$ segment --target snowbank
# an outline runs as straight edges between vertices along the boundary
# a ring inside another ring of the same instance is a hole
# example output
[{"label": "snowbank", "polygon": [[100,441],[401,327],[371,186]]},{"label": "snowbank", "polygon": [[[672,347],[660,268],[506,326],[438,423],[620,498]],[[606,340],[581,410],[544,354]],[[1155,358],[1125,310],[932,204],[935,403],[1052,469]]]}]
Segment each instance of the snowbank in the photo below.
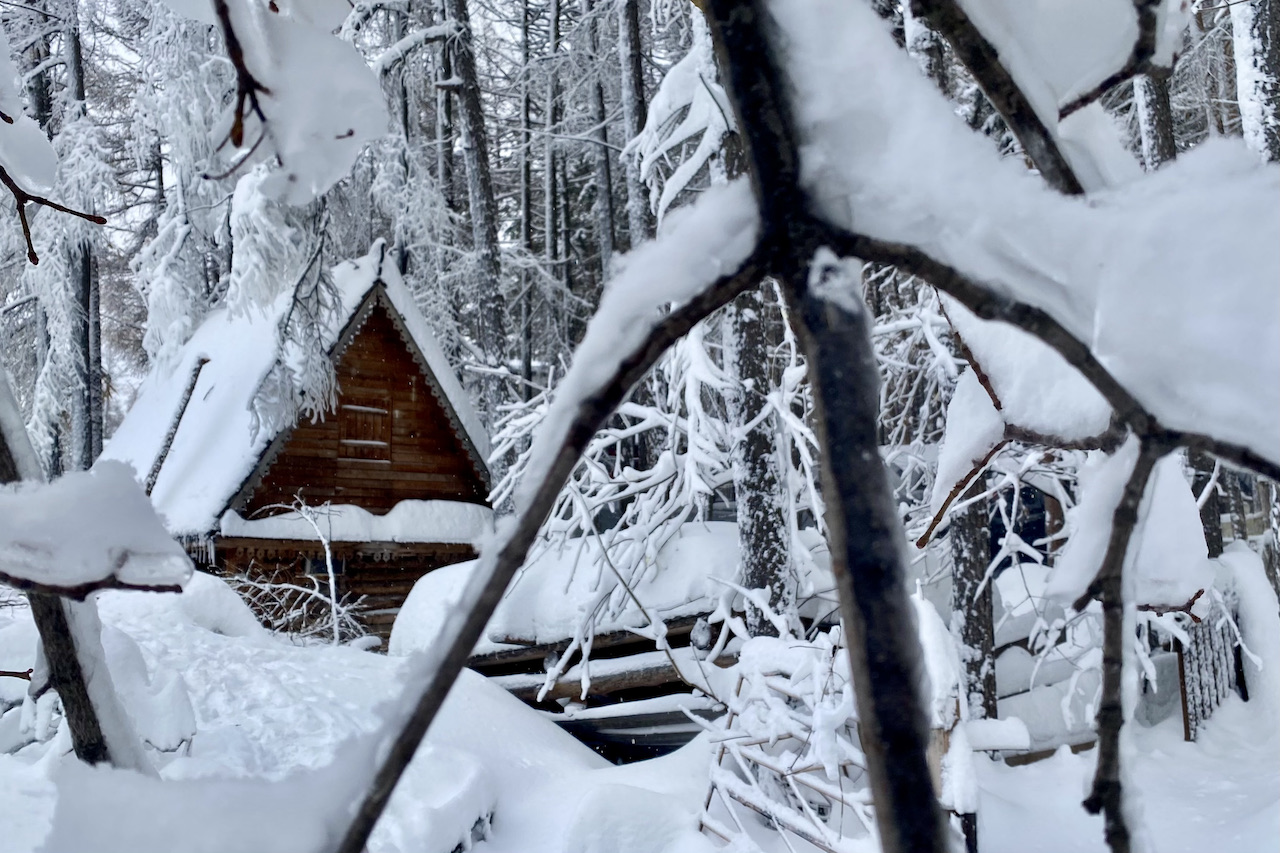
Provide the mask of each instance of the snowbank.
[{"label": "snowbank", "polygon": [[[568,547],[544,550],[526,564],[506,592],[474,653],[481,654],[508,648],[511,641],[532,645],[571,639],[581,623],[593,613],[600,614],[595,633],[648,627],[647,613],[662,620],[713,612],[728,590],[723,581],[735,581],[739,562],[737,526],[724,521],[686,524],[628,584],[644,607],[643,612],[616,582],[610,570],[597,562],[599,543],[593,538],[574,540]],[[433,571],[416,582],[393,627],[388,651],[395,656],[426,648],[435,639],[479,561],[472,561]],[[800,600],[832,588],[826,549],[816,542],[809,559],[796,561],[807,568],[799,581]]]},{"label": "snowbank", "polygon": [[[352,505],[334,505],[311,508],[321,533],[327,541],[474,544],[491,533],[493,526],[493,510],[485,505],[443,500],[406,500],[400,502],[384,515],[375,515],[360,507]],[[315,540],[319,537],[311,522],[299,512],[293,511],[263,518],[245,519],[234,510],[228,510],[221,519],[221,534],[227,536],[293,540]]]}]

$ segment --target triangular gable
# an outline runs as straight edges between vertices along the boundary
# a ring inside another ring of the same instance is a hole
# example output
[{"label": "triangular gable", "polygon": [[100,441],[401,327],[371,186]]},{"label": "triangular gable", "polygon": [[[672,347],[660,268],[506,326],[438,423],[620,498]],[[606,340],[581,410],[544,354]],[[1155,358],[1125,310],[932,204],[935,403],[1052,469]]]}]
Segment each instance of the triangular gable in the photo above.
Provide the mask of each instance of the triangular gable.
[{"label": "triangular gable", "polygon": [[[330,358],[336,368],[349,347],[366,325],[375,309],[382,308],[400,335],[401,340],[416,364],[421,375],[448,420],[452,432],[462,445],[475,473],[487,491],[491,486],[489,471],[485,460],[458,410],[446,384],[433,368],[432,360],[438,363],[444,358],[443,353],[431,360],[423,351],[429,347],[438,348],[433,338],[423,338],[420,330],[416,337],[390,294],[387,282],[379,279],[352,316],[330,352]],[[224,509],[243,509],[300,426],[296,423],[280,431],[263,452],[258,463],[241,484]],[[463,393],[459,385],[454,394]],[[446,379],[454,379],[449,371]]]},{"label": "triangular gable", "polygon": [[[132,464],[140,481],[150,481],[152,501],[175,535],[200,536],[217,530],[222,515],[269,460],[270,452],[293,427],[283,424],[274,432],[255,420],[253,405],[265,377],[275,363],[278,351],[277,325],[292,296],[285,293],[268,309],[233,317],[224,307],[211,312],[171,363],[155,366],[141,387],[136,402],[104,450],[103,457]],[[484,483],[488,484],[488,437],[447,360],[394,266],[384,265],[385,247],[380,240],[366,257],[338,265],[332,272],[342,303],[334,324],[332,352],[337,359],[376,305],[385,305]]]}]

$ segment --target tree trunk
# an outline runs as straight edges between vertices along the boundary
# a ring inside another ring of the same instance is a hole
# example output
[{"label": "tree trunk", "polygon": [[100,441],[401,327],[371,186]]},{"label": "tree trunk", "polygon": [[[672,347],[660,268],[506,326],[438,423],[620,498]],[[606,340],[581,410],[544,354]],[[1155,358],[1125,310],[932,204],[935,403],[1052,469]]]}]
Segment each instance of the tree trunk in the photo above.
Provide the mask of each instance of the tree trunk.
[{"label": "tree trunk", "polygon": [[[449,15],[462,32],[454,42],[454,64],[460,83],[458,94],[461,110],[462,145],[466,170],[473,245],[479,261],[476,301],[478,309],[476,318],[477,342],[489,366],[501,367],[505,360],[505,326],[501,293],[499,249],[497,231],[497,207],[490,170],[487,133],[485,128],[480,86],[477,73],[467,0],[447,0],[446,7]],[[502,394],[500,380],[490,378],[485,389],[486,413],[491,422],[497,418]]]},{"label": "tree trunk", "polygon": [[556,146],[554,140],[555,129],[558,122],[558,90],[555,65],[560,39],[560,9],[559,0],[551,0],[548,11],[547,77],[543,111],[544,129],[544,249],[548,272],[555,277],[560,258],[559,244],[557,238],[559,223]]},{"label": "tree trunk", "polygon": [[[725,335],[726,361],[735,373],[736,388],[729,400],[731,422],[737,429],[753,424],[733,445],[732,456],[741,567],[741,586],[753,590],[765,590],[770,609],[793,626],[799,625],[795,614],[797,579],[790,557],[785,477],[778,448],[779,431],[776,417],[767,414],[766,396],[774,387],[768,358],[777,335],[766,320],[770,288],[767,284],[739,296],[727,312]],[[746,627],[752,636],[779,636],[779,630],[762,609],[748,602],[746,608]]]},{"label": "tree trunk", "polygon": [[[618,7],[619,19],[619,57],[621,69],[621,96],[625,136],[628,143],[640,134],[647,120],[642,63],[642,50],[639,21],[638,0],[622,0]],[[635,155],[624,158],[627,193],[627,212],[628,232],[631,249],[652,236],[653,227],[646,189],[641,176],[639,159]]]},{"label": "tree trunk", "polygon": [[1280,161],[1280,0],[1236,0],[1229,4],[1232,23],[1234,55],[1237,79],[1237,96],[1241,113],[1242,130],[1247,144],[1268,162]]},{"label": "tree trunk", "polygon": [[1214,559],[1223,553],[1224,543],[1220,517],[1220,505],[1218,497],[1218,487],[1214,485],[1214,491],[1207,496],[1203,495],[1211,480],[1216,462],[1205,452],[1192,450],[1187,453],[1188,461],[1193,471],[1193,491],[1200,502],[1200,515],[1209,557]]},{"label": "tree trunk", "polygon": [[[991,558],[988,502],[980,500],[951,516],[949,537],[953,566],[953,611],[951,627],[960,647],[966,670],[967,701],[971,718],[997,718],[997,690],[995,668],[992,583],[983,583]],[[970,500],[982,493],[982,484],[979,478],[970,487],[962,499]]]},{"label": "tree trunk", "polygon": [[[522,85],[520,123],[519,191],[520,215],[519,225],[521,246],[531,258],[533,252],[532,227],[532,166],[531,147],[532,143],[531,122],[532,101],[527,76]],[[532,282],[528,270],[522,268],[520,275],[521,288],[521,375],[524,381],[521,387],[521,398],[526,401],[532,398],[533,360],[533,293]],[[531,60],[530,29],[530,13],[527,0],[521,4],[521,53],[522,67],[528,70]]]},{"label": "tree trunk", "polygon": [[[596,195],[594,207],[596,222],[596,233],[599,250],[600,278],[601,282],[607,279],[614,250],[614,208],[604,89],[599,72],[590,88],[589,107],[590,117],[593,125],[592,136],[596,142],[594,149],[594,164]],[[592,0],[579,0],[586,29],[591,62],[594,66],[599,67],[599,46],[598,29],[593,10]]]},{"label": "tree trunk", "polygon": [[1177,153],[1175,141],[1169,87],[1169,72],[1163,71],[1139,76],[1134,79],[1134,90],[1141,141],[1143,158],[1148,170],[1154,170],[1175,158]]},{"label": "tree trunk", "polygon": [[[453,119],[453,99],[451,87],[437,85],[435,89],[436,95],[436,175],[442,195],[450,208],[455,210],[453,156],[454,142]],[[446,39],[440,43],[436,83],[453,80],[452,50],[453,40]],[[449,18],[441,7],[439,16],[442,21]]]},{"label": "tree trunk", "polygon": [[[70,245],[69,267],[73,276],[76,309],[73,313],[73,336],[77,348],[76,370],[79,387],[71,402],[73,463],[76,469],[88,470],[101,450],[102,438],[102,391],[99,302],[92,247],[84,241]],[[64,33],[69,103],[68,120],[85,117],[85,82],[78,23],[74,8],[70,11]]]},{"label": "tree trunk", "polygon": [[[95,706],[91,700],[85,677],[68,622],[62,599],[56,595],[28,593],[33,619],[40,637],[43,660],[42,671],[32,683],[32,691],[55,690],[60,698],[75,754],[86,763],[100,763],[111,759]],[[21,424],[21,417],[6,379],[0,374],[0,408],[7,409],[8,417],[0,418],[0,483],[10,483],[22,480],[39,482],[43,479],[40,463]]]}]

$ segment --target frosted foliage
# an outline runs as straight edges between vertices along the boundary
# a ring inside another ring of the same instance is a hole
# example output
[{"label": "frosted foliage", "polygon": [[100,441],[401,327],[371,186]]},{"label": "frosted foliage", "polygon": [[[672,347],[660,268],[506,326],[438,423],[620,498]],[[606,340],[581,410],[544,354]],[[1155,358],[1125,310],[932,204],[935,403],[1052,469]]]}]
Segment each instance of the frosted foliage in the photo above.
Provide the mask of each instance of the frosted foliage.
[{"label": "frosted foliage", "polygon": [[[1273,238],[1280,230],[1280,166],[1260,164],[1241,142],[1214,139],[1152,174],[1083,199],[1055,193],[1017,162],[1000,159],[989,141],[969,130],[866,6],[822,0],[789,0],[770,5],[790,45],[789,77],[800,94],[793,102],[803,138],[803,180],[824,216],[873,236],[917,246],[1002,293],[1043,309],[1094,350],[1105,366],[1163,423],[1243,445],[1280,463],[1280,432],[1273,427],[1280,408],[1280,326],[1273,321],[1280,306],[1280,242]],[[878,84],[830,86],[832,79]],[[1206,298],[1206,282],[1213,282],[1213,299]]]},{"label": "frosted foliage", "polygon": [[261,189],[269,177],[269,170],[264,166],[258,166],[238,180],[231,200],[230,219],[231,238],[234,246],[225,303],[233,316],[261,306],[270,305],[290,283],[302,259],[301,237],[289,224],[283,212]]},{"label": "frosted foliage", "polygon": [[0,110],[13,122],[0,122],[0,165],[22,188],[35,193],[46,193],[53,187],[57,166],[57,157],[51,144],[40,126],[24,113],[18,87],[20,78],[12,59],[8,35],[0,28]]},{"label": "frosted foliage", "polygon": [[[700,15],[694,15],[692,21],[693,42],[688,53],[667,72],[648,107],[646,124],[637,137],[627,146],[626,155],[639,158],[642,179],[650,186],[651,205],[660,220],[680,194],[711,159],[720,152],[722,139],[732,130],[732,109],[717,79],[710,36],[705,22]],[[686,143],[695,143],[692,151],[678,158]],[[671,168],[672,159],[679,164]]]},{"label": "frosted foliage", "polygon": [[255,117],[246,123],[245,145],[249,146],[265,133],[256,157],[278,156],[280,164],[262,184],[263,191],[290,204],[308,203],[347,174],[364,144],[387,130],[387,111],[379,82],[356,48],[332,35],[324,25],[334,18],[335,4],[330,1],[310,9],[308,4],[286,4],[283,14],[272,13],[261,0],[229,0],[230,22],[242,45],[247,69],[266,91],[256,94],[265,118],[265,127]]},{"label": "frosted foliage", "polygon": [[544,425],[535,437],[525,478],[515,496],[518,507],[526,502],[523,492],[540,483],[580,401],[592,394],[641,343],[661,317],[659,312],[665,304],[687,301],[721,276],[737,268],[754,247],[759,218],[746,181],[738,181],[723,187],[713,188],[702,194],[696,203],[671,216],[657,241],[642,245],[620,260],[618,271],[605,290],[598,309],[547,414]]}]

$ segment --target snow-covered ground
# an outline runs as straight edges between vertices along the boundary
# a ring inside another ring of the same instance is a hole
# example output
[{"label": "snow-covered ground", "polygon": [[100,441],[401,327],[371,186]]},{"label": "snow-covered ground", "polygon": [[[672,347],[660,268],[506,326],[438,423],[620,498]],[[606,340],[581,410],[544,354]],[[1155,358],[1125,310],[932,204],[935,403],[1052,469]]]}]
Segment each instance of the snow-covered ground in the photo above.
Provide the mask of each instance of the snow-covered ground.
[{"label": "snow-covered ground", "polygon": [[[395,695],[405,660],[343,647],[296,645],[258,629],[242,606],[212,579],[198,575],[186,594],[105,593],[99,598],[103,622],[135,641],[147,666],[152,702],[173,702],[171,684],[179,673],[193,708],[196,732],[188,748],[172,754],[151,753],[162,782],[121,771],[84,770],[62,754],[65,734],[0,758],[0,846],[5,852],[94,850],[98,853],[315,849],[308,834],[284,831],[311,821],[316,839],[327,824],[306,799],[345,741],[371,731],[380,721],[378,706]],[[704,737],[669,757],[614,768],[499,689],[465,672],[373,841],[373,853],[447,853],[469,836],[476,819],[493,819],[480,853],[707,853],[715,847],[695,831],[706,790],[710,749]],[[1178,718],[1137,732],[1135,778],[1142,792],[1141,807],[1155,849],[1165,853],[1216,851],[1271,853],[1280,837],[1280,732],[1261,704],[1232,699],[1212,718],[1196,744],[1183,743]],[[983,853],[1102,851],[1101,823],[1078,808],[1092,769],[1093,753],[1063,752],[1047,761],[1016,768],[978,758]],[[0,669],[26,669],[36,637],[24,610],[0,610]],[[26,683],[5,678],[0,696],[11,697]],[[0,720],[0,738],[16,720],[17,709]],[[185,797],[186,802],[171,815],[167,806]],[[275,841],[254,848],[254,836]]]}]

